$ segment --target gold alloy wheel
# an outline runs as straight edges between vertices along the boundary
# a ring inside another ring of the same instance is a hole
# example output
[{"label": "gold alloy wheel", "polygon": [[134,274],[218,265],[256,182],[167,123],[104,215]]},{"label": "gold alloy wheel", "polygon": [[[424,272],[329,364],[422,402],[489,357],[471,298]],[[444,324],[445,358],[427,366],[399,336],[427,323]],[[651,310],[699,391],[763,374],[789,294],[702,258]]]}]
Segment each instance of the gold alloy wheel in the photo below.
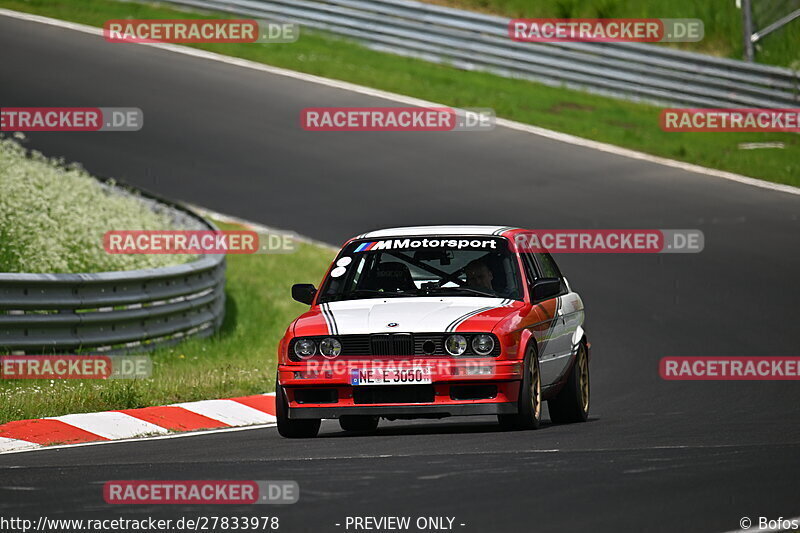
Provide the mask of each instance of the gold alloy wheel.
[{"label": "gold alloy wheel", "polygon": [[539,368],[535,358],[537,354],[533,353],[531,359],[530,375],[531,377],[531,393],[532,411],[536,420],[540,419],[541,405],[541,382],[539,374]]},{"label": "gold alloy wheel", "polygon": [[584,412],[588,412],[589,404],[589,376],[588,359],[585,348],[582,346],[579,350],[578,355],[579,389],[581,396],[581,406]]}]

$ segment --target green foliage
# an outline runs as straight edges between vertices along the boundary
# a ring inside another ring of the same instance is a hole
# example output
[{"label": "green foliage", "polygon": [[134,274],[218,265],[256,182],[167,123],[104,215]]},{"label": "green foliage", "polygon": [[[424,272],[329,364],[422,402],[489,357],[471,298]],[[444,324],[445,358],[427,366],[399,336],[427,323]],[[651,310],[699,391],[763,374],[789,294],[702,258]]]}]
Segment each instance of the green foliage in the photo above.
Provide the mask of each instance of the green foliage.
[{"label": "green foliage", "polygon": [[103,247],[103,235],[110,230],[144,230],[177,229],[166,214],[154,212],[138,197],[98,182],[79,166],[65,164],[61,161],[47,158],[35,151],[27,152],[15,139],[0,137],[0,257],[0,272],[57,273],[80,273],[142,269],[181,263],[191,260],[194,256],[108,254]]}]

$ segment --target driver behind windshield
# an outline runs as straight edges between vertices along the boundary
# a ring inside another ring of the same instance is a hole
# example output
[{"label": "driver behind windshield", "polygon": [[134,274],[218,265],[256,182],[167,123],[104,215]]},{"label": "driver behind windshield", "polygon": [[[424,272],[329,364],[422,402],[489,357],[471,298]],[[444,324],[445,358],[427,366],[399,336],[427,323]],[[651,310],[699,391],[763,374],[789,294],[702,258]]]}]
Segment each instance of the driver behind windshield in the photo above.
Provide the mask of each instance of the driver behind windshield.
[{"label": "driver behind windshield", "polygon": [[468,263],[465,268],[467,286],[474,289],[483,290],[493,292],[494,290],[492,285],[493,275],[490,269],[482,257]]}]

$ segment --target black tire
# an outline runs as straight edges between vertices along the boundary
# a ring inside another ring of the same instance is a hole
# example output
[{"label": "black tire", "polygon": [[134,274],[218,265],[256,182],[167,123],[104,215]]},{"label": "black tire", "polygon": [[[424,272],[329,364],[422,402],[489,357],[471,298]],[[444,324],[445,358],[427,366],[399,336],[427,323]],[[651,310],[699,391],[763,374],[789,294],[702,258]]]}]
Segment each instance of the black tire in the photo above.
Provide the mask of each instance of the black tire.
[{"label": "black tire", "polygon": [[525,358],[525,373],[521,384],[518,402],[518,413],[511,415],[498,415],[498,421],[504,430],[525,430],[536,429],[540,426],[542,403],[541,380],[538,357],[535,348],[529,348]]},{"label": "black tire", "polygon": [[321,423],[321,419],[288,419],[288,405],[283,388],[276,379],[276,413],[278,433],[285,438],[312,438],[317,436]]},{"label": "black tire", "polygon": [[358,432],[372,432],[377,429],[379,422],[379,417],[367,415],[342,415],[339,419],[339,423],[342,430]]},{"label": "black tire", "polygon": [[572,368],[566,383],[557,396],[548,401],[548,408],[552,422],[558,424],[584,422],[588,419],[590,389],[588,355],[585,345],[581,342]]}]

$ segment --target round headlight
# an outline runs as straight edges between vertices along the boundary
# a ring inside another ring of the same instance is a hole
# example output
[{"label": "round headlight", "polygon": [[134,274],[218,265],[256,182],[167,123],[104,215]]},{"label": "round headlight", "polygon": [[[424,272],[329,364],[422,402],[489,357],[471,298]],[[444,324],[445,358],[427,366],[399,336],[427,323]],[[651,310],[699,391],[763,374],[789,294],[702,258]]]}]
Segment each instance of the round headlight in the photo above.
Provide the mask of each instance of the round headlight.
[{"label": "round headlight", "polygon": [[306,359],[312,357],[316,352],[316,345],[312,339],[301,338],[296,341],[294,345],[294,351],[296,355],[302,359]]},{"label": "round headlight", "polygon": [[451,335],[445,339],[445,348],[447,352],[451,355],[455,356],[462,355],[466,351],[467,347],[467,342],[464,336],[460,335]]},{"label": "round headlight", "polygon": [[325,357],[331,359],[336,357],[340,355],[341,351],[341,343],[337,339],[329,337],[324,339],[320,342],[320,353]]},{"label": "round headlight", "polygon": [[495,344],[493,337],[489,335],[482,334],[474,337],[472,341],[472,347],[476,354],[481,355],[489,355],[493,351]]}]

